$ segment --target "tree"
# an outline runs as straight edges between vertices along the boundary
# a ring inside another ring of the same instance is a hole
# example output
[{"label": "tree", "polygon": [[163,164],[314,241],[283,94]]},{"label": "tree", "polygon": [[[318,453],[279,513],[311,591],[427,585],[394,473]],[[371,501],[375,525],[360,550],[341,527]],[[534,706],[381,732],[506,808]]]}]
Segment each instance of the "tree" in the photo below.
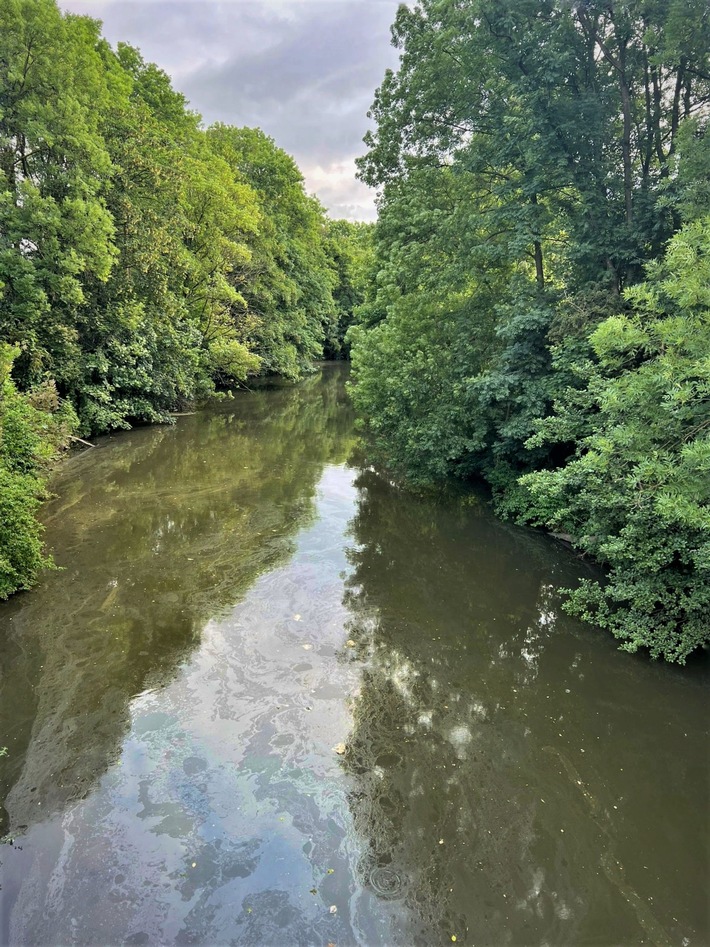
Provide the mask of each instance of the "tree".
[{"label": "tree", "polygon": [[345,335],[358,318],[358,310],[364,304],[369,287],[374,261],[373,233],[374,225],[366,223],[357,223],[346,220],[335,220],[328,223],[326,250],[337,280],[332,291],[335,307],[334,317],[331,325],[326,328],[325,357],[335,359],[349,356],[349,345]]},{"label": "tree", "polygon": [[528,474],[522,482],[531,495],[530,519],[540,524],[572,534],[575,545],[609,567],[608,582],[587,581],[571,595],[570,610],[611,630],[629,652],[647,646],[653,656],[681,662],[708,638],[710,606],[710,424],[707,407],[710,395],[710,216],[684,227],[670,243],[664,259],[647,267],[647,281],[626,292],[632,310],[603,321],[590,339],[598,361],[589,363],[586,390],[586,427],[580,431],[579,417],[560,398],[555,415],[543,424],[533,443],[562,439],[577,441],[575,456],[561,468]]},{"label": "tree", "polygon": [[11,345],[12,359],[3,358],[5,467],[1,466],[7,528],[0,534],[1,594],[29,585],[44,561],[35,513],[42,493],[41,473],[12,467],[24,454],[8,418],[22,417],[23,430],[51,448],[54,429],[44,414],[32,414],[35,397],[50,391],[62,410],[75,411],[83,434],[128,428],[137,422],[169,421],[171,412],[261,372],[277,372],[296,380],[322,355],[325,335],[336,339],[338,314],[332,293],[337,281],[324,210],[306,191],[296,163],[259,130],[218,127],[208,131],[166,74],[125,43],[112,50],[93,19],[61,13],[54,0],[0,0],[0,346]]},{"label": "tree", "polygon": [[[657,509],[649,504],[644,522],[634,520],[635,504],[623,485],[644,449],[654,452],[665,424],[681,444],[695,439],[693,410],[669,420],[656,404],[671,369],[663,360],[668,342],[652,334],[613,377],[604,338],[650,306],[635,294],[647,266],[651,288],[654,266],[683,220],[705,219],[706,113],[710,97],[710,10],[695,0],[566,3],[561,0],[422,0],[412,9],[401,5],[393,27],[393,41],[400,51],[399,68],[386,74],[370,111],[376,127],[366,138],[368,152],[359,162],[361,178],[380,189],[375,244],[376,292],[361,308],[361,324],[351,330],[355,401],[373,458],[406,479],[421,484],[454,475],[486,479],[500,510],[567,533],[611,568],[611,592],[589,584],[572,597],[578,612],[621,633],[631,648],[647,643],[653,653],[680,660],[702,639],[697,590],[703,553],[672,552],[683,565],[648,565],[662,547]],[[618,481],[582,477],[617,429],[606,412],[605,391],[635,420],[635,438],[616,444],[611,454]],[[707,341],[700,317],[685,312],[688,349],[678,353],[678,385],[685,391],[698,370],[697,357]],[[674,490],[679,506],[696,503],[694,477],[675,454],[663,462],[688,476]],[[647,415],[634,407],[634,399],[649,398]],[[623,528],[631,531],[615,547],[610,538]],[[620,559],[622,545],[628,555],[623,580]],[[678,580],[676,601],[668,583]]]},{"label": "tree", "polygon": [[239,129],[217,124],[208,130],[208,139],[215,154],[223,158],[234,174],[253,189],[257,196],[260,216],[258,226],[249,243],[250,256],[234,276],[252,317],[250,335],[264,370],[295,379],[307,371],[313,359],[322,356],[325,325],[331,324],[335,316],[332,292],[335,285],[335,275],[326,252],[327,228],[323,209],[315,199],[306,194],[301,174],[292,158],[274,144],[273,140],[257,129]]},{"label": "tree", "polygon": [[41,538],[42,528],[36,517],[42,499],[46,496],[45,477],[50,463],[58,449],[63,446],[75,425],[76,417],[68,404],[60,405],[54,385],[46,384],[27,395],[18,392],[10,376],[12,363],[20,352],[0,342],[0,599],[4,599],[18,589],[26,589],[32,586],[40,569],[51,565],[51,559],[44,555]]},{"label": "tree", "polygon": [[3,0],[0,10],[0,339],[21,345],[15,364],[15,376],[23,388],[39,383],[49,369],[60,385],[70,378],[78,356],[77,315],[84,301],[84,279],[106,280],[114,260],[113,223],[101,195],[102,184],[111,171],[110,157],[100,132],[100,120],[109,92],[97,49],[98,25],[88,19],[61,15],[53,0]]}]

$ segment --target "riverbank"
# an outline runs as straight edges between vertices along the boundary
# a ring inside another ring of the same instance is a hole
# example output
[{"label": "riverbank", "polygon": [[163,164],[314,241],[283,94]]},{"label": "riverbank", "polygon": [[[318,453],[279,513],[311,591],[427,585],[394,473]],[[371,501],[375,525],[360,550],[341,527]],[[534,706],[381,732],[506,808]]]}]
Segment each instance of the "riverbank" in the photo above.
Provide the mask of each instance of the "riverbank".
[{"label": "riverbank", "polygon": [[[48,382],[27,394],[18,391],[11,377],[11,368],[20,350],[0,344],[0,602],[21,591],[27,591],[36,586],[44,572],[54,567],[53,551],[44,543],[42,506],[53,494],[52,482],[64,465],[78,454],[105,446],[115,436],[131,430],[130,426],[108,433],[94,435],[90,441],[76,435],[79,424],[76,414],[68,402],[59,398],[54,383]],[[294,380],[274,375],[260,377],[237,389],[223,391],[202,403],[202,410],[223,399],[232,399],[241,392],[266,387],[294,385]],[[143,428],[148,423],[170,425],[197,412],[192,411],[169,412],[162,418],[152,422],[138,422],[137,429]],[[313,371],[322,371],[327,362],[313,362]]]}]

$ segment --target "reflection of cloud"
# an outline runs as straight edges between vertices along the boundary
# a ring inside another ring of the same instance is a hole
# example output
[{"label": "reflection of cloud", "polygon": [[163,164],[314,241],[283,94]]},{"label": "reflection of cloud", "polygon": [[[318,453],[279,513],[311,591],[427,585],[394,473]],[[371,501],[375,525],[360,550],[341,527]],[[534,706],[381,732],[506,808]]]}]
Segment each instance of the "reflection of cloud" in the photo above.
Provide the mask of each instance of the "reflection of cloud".
[{"label": "reflection of cloud", "polygon": [[105,36],[113,43],[123,40],[139,47],[146,58],[166,70],[206,121],[261,127],[295,158],[304,171],[308,189],[315,190],[332,215],[371,220],[374,216],[372,192],[354,179],[354,158],[363,152],[362,138],[368,126],[366,114],[386,68],[396,63],[396,52],[389,46],[389,28],[396,10],[397,0],[325,0],[311,3],[250,0],[243,2],[140,2],[88,0],[62,0],[64,8],[103,19]]},{"label": "reflection of cloud", "polygon": [[[586,915],[578,891],[603,904],[607,882],[596,869],[599,840],[596,823],[579,823],[579,789],[565,765],[551,766],[545,748],[561,743],[564,726],[578,742],[595,716],[599,682],[596,676],[585,708],[569,701],[560,684],[579,649],[571,624],[557,618],[557,594],[549,576],[557,564],[539,536],[500,525],[482,507],[471,517],[458,506],[406,494],[371,472],[361,474],[358,511],[352,522],[347,604],[352,614],[349,631],[366,660],[359,697],[352,702],[353,723],[344,764],[354,783],[350,804],[354,825],[367,847],[359,865],[359,877],[379,898],[383,871],[407,909],[398,920],[404,943],[433,943],[451,939],[498,944],[503,930],[511,943],[581,942]],[[574,840],[565,827],[574,823],[580,830]]]},{"label": "reflection of cloud", "polygon": [[[49,511],[48,541],[71,572],[51,574],[32,595],[5,605],[32,646],[25,645],[0,693],[0,721],[13,720],[11,770],[5,765],[0,772],[9,828],[14,832],[62,809],[89,791],[118,753],[131,717],[131,699],[152,688],[163,688],[198,645],[206,621],[227,614],[259,575],[271,572],[293,554],[293,535],[314,516],[315,486],[327,461],[339,460],[350,449],[349,428],[341,428],[344,373],[337,371],[316,376],[309,384],[251,396],[193,418],[185,418],[178,428],[155,427],[125,435],[98,453],[90,468],[71,466],[54,480],[61,506]],[[29,688],[37,697],[25,714],[16,714]]]}]

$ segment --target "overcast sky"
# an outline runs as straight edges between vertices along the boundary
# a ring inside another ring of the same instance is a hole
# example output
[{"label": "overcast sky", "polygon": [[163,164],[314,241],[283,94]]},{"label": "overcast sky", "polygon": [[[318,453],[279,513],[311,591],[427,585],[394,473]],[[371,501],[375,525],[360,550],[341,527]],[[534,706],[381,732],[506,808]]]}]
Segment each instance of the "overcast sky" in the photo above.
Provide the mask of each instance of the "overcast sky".
[{"label": "overcast sky", "polygon": [[308,191],[316,193],[334,218],[374,219],[373,193],[355,179],[354,159],[363,152],[362,138],[368,126],[366,114],[387,67],[396,65],[397,53],[390,45],[390,28],[399,0],[189,0],[180,3],[163,0],[59,0],[62,8],[102,19],[106,38],[114,45],[122,40],[140,48],[144,58],[160,65],[207,123],[220,120],[229,124],[259,126],[296,159],[304,175]]}]

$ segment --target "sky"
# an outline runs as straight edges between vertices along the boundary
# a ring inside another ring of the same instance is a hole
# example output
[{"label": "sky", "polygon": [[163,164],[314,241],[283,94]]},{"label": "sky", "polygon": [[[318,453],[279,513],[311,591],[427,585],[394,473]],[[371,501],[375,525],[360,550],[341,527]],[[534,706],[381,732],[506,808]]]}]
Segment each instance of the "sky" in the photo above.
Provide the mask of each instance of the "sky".
[{"label": "sky", "polygon": [[371,221],[376,216],[373,192],[356,180],[354,160],[365,151],[362,138],[370,124],[366,115],[387,67],[396,67],[398,53],[390,46],[390,29],[400,0],[207,0],[168,2],[164,0],[59,0],[63,9],[102,19],[104,36],[114,45],[122,40],[140,48],[144,58],[163,68],[207,124],[215,121],[261,127],[282,148],[294,156],[304,176],[309,193],[316,193],[332,217]]}]

